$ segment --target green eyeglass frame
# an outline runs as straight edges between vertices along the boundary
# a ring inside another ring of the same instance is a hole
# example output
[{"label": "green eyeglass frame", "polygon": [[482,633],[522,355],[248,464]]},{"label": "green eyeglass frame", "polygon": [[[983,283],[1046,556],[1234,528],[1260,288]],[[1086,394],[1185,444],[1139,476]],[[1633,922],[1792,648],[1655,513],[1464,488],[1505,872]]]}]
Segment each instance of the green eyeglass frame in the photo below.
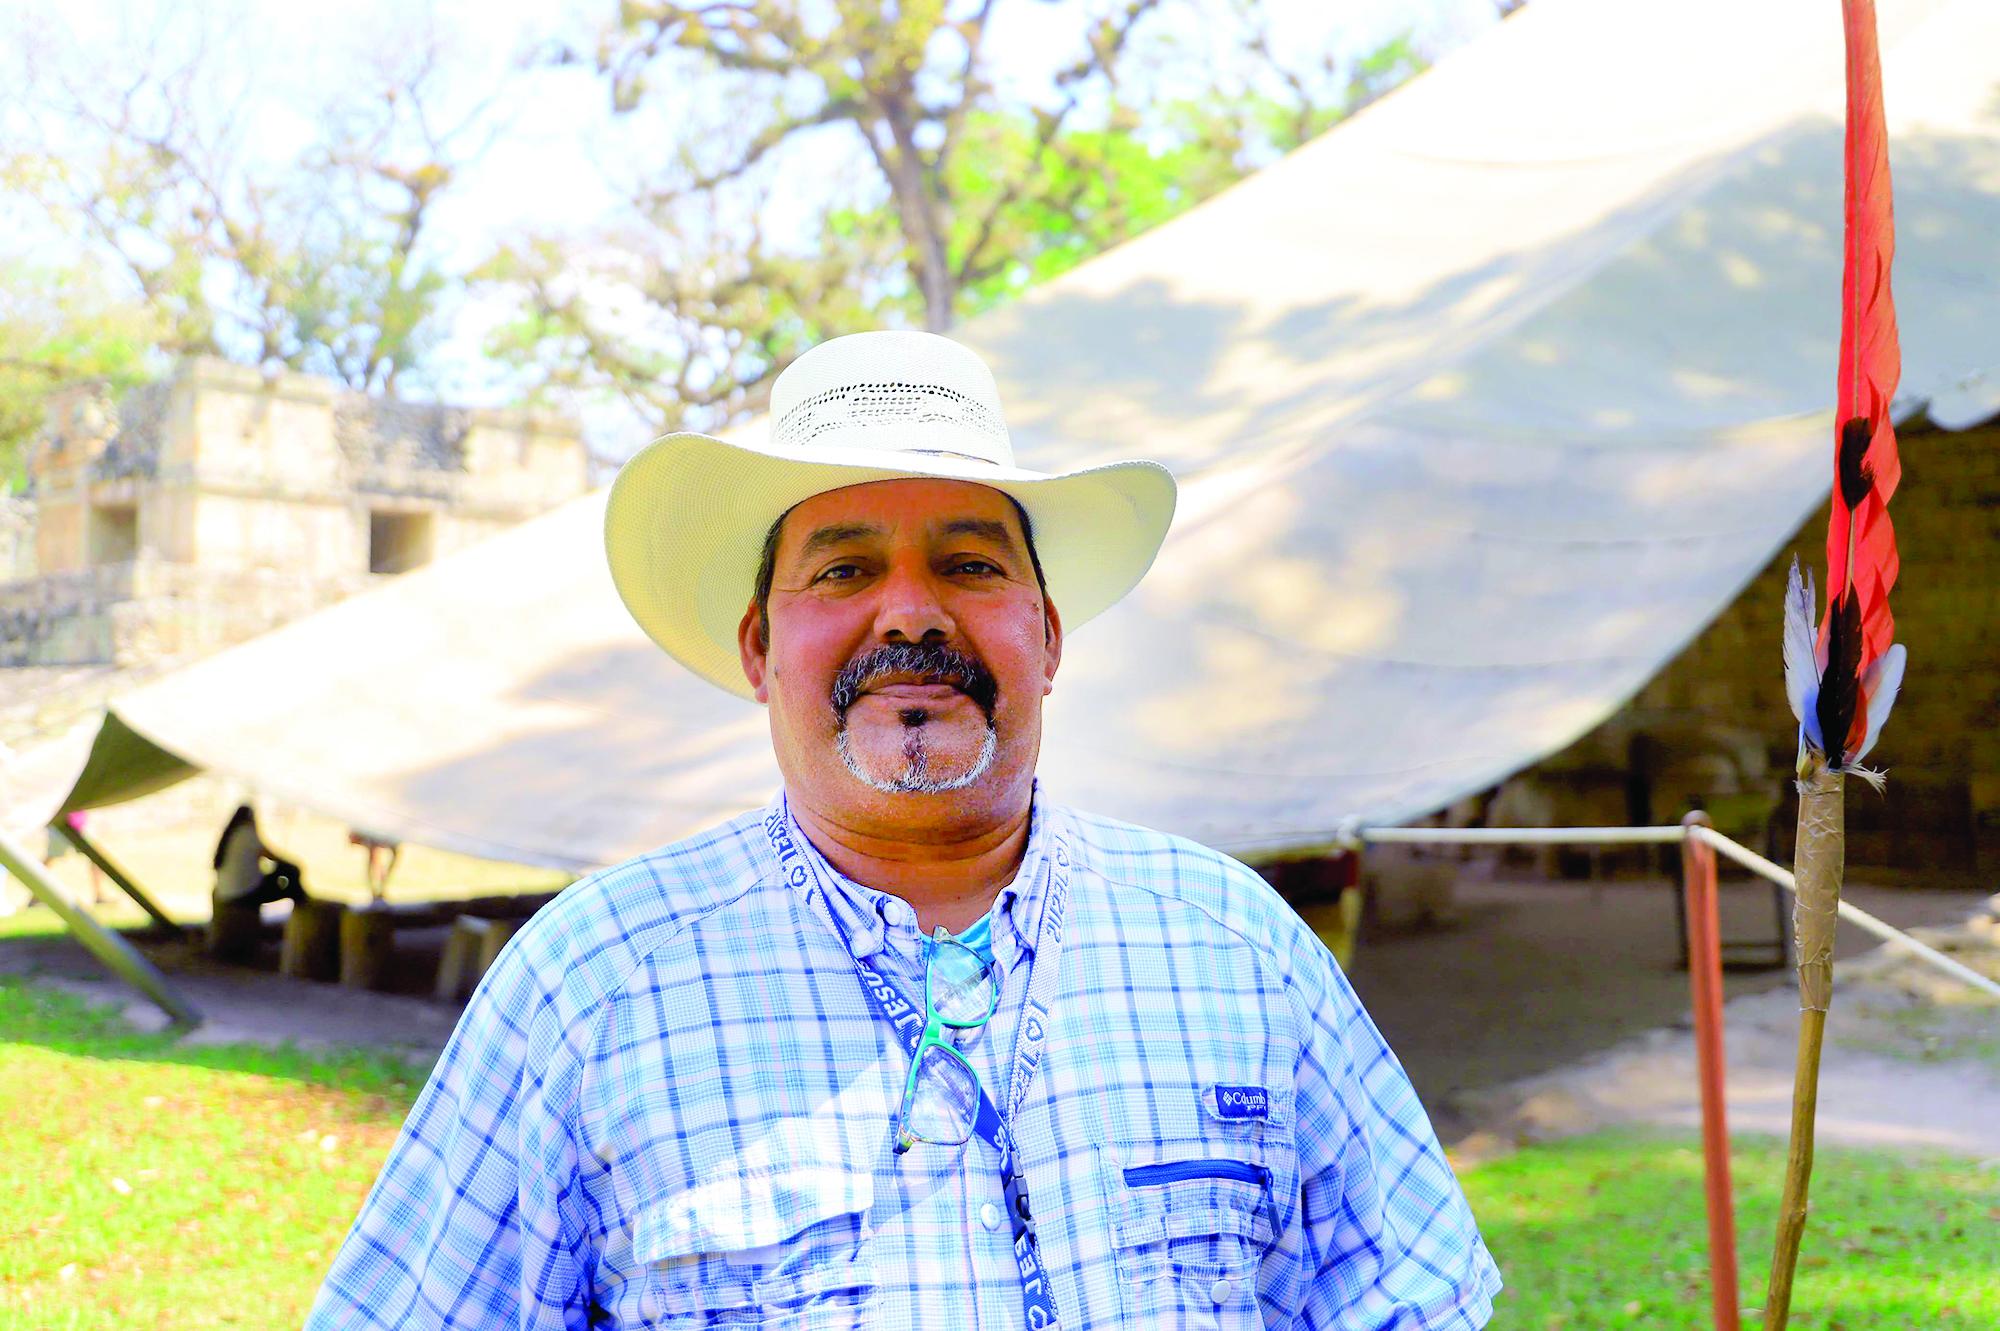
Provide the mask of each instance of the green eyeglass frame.
[{"label": "green eyeglass frame", "polygon": [[[925,939],[925,1025],[910,1066],[896,1120],[896,1153],[901,1154],[919,1141],[939,1145],[963,1145],[972,1135],[979,1085],[978,1075],[945,1032],[979,1028],[991,1019],[999,1000],[999,988],[990,966],[977,953],[939,926],[934,937]],[[935,1116],[919,1109],[918,1094],[926,1082],[942,1094],[944,1108],[957,1110],[953,1115]]]}]

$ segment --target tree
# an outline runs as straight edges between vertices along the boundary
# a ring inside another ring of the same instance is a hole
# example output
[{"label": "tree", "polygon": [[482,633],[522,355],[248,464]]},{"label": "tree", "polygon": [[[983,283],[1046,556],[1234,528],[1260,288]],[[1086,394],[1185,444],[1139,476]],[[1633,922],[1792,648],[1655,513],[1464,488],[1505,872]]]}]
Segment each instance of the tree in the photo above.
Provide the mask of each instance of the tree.
[{"label": "tree", "polygon": [[508,290],[515,313],[489,331],[486,351],[521,374],[532,402],[611,397],[653,432],[690,426],[713,429],[755,407],[772,371],[818,341],[869,324],[872,315],[858,276],[888,265],[888,254],[865,255],[873,237],[829,235],[826,246],[798,253],[768,241],[757,196],[730,218],[713,198],[699,211],[676,209],[586,236],[537,235],[504,248],[473,274],[476,281]]},{"label": "tree", "polygon": [[[120,337],[145,337],[147,355],[116,355],[118,380],[183,355],[210,355],[326,375],[365,392],[397,393],[435,345],[447,279],[428,255],[434,205],[495,131],[485,103],[451,116],[440,115],[443,45],[432,30],[392,34],[309,120],[319,132],[293,159],[253,154],[246,138],[270,99],[253,74],[264,63],[213,10],[168,5],[152,24],[108,49],[50,24],[17,23],[11,143],[0,154],[0,188],[34,205],[79,267],[116,275],[112,304],[145,312],[120,325]],[[57,354],[57,343],[35,340],[51,326],[75,326],[88,344],[98,313],[83,306],[40,312],[19,329],[28,376],[50,381],[109,373],[103,356]],[[18,414],[0,429],[20,430]]]},{"label": "tree", "polygon": [[[894,5],[842,0],[826,12],[782,0],[627,0],[593,43],[557,46],[551,60],[592,70],[623,117],[654,116],[678,132],[659,165],[633,182],[629,214],[615,230],[539,238],[501,253],[479,276],[511,287],[523,313],[494,334],[488,349],[549,392],[611,394],[638,411],[653,428],[717,427],[755,405],[768,379],[804,346],[838,333],[902,322],[942,330],[1179,212],[1296,145],[1422,65],[1411,46],[1399,42],[1350,69],[1328,58],[1295,70],[1282,63],[1248,1],[1108,0],[1084,24],[1075,50],[1056,59],[1045,95],[1028,98],[996,88],[986,57],[995,0],[932,0]],[[789,232],[767,220],[780,193],[797,217]],[[1174,45],[1174,21],[1198,39]],[[826,182],[801,201],[800,179]],[[828,167],[851,153],[855,171]]]},{"label": "tree", "polygon": [[51,270],[17,262],[0,266],[0,493],[23,488],[28,445],[43,427],[47,398],[63,385],[91,379],[121,390],[145,381],[158,372],[153,358],[162,333],[153,314],[144,306],[112,296],[99,275],[83,269]]},{"label": "tree", "polygon": [[[988,276],[1000,261],[991,231],[1006,206],[1034,186],[1028,170],[1019,168],[977,202],[953,195],[951,167],[969,118],[995,95],[982,54],[996,0],[927,0],[895,5],[845,0],[835,6],[824,31],[789,0],[757,0],[719,4],[639,0],[622,4],[617,24],[602,35],[594,60],[610,82],[614,106],[629,113],[643,102],[656,67],[686,67],[672,57],[691,54],[727,80],[748,104],[763,103],[768,112],[746,139],[709,154],[696,142],[683,143],[678,180],[661,189],[661,203],[740,179],[798,134],[830,126],[846,126],[859,137],[888,191],[927,327],[940,331],[954,322],[957,291]],[[1162,0],[1119,0],[1086,23],[1082,54],[1054,74],[1055,104],[1031,112],[1033,140],[1043,148],[1054,141],[1092,87],[1115,81],[1118,62],[1136,27]],[[962,218],[970,225],[954,254],[952,224]],[[1032,151],[1018,167],[1032,167]]]}]

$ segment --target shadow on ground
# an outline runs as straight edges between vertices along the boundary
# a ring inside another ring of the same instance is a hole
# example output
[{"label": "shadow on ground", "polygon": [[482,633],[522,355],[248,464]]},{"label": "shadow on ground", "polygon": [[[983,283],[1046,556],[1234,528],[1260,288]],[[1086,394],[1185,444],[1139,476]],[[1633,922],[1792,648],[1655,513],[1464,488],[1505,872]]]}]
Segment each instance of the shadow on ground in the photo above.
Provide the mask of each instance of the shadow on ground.
[{"label": "shadow on ground", "polygon": [[[1457,886],[1457,920],[1448,926],[1365,936],[1350,975],[1372,1016],[1409,1072],[1443,1139],[1454,1141],[1473,1129],[1482,1092],[1591,1057],[1648,1031],[1688,1024],[1688,975],[1680,968],[1672,890],[1667,880],[1631,879],[1578,883],[1529,879],[1486,881],[1469,872]],[[305,1049],[352,1045],[390,1050],[421,1061],[435,1058],[456,1024],[461,1008],[425,997],[444,936],[441,930],[405,930],[398,938],[397,992],[369,993],[275,975],[275,945],[267,942],[266,970],[213,965],[187,943],[135,940],[210,1020],[184,1043],[288,1042]],[[158,1014],[65,935],[0,939],[0,974],[28,974],[157,1026]],[[1852,884],[1848,899],[1898,927],[1958,924],[1978,906],[1978,893],[1875,889]],[[1771,938],[1776,923],[1770,894],[1756,882],[1723,883],[1724,938]],[[1724,980],[1730,998],[1789,986],[1789,970],[1734,970]],[[1847,958],[1875,947],[1873,938],[1843,924],[1838,955]]]},{"label": "shadow on ground", "polygon": [[[1450,1141],[1473,1126],[1459,1102],[1467,1093],[1528,1077],[1598,1053],[1649,1030],[1690,1024],[1689,976],[1680,968],[1672,885],[1666,879],[1581,882],[1534,880],[1483,881],[1468,873],[1456,887],[1457,919],[1452,925],[1364,937],[1350,975],[1366,1007],[1403,1063],[1443,1137]],[[1980,893],[1877,889],[1853,883],[1846,899],[1898,928],[1962,923],[1983,898]],[[1721,887],[1724,939],[1771,939],[1776,923],[1770,893],[1760,882],[1726,880]],[[1789,969],[1729,969],[1724,978],[1729,999],[1793,984]],[[1877,939],[1843,923],[1836,957],[1848,958],[1873,949]]]}]

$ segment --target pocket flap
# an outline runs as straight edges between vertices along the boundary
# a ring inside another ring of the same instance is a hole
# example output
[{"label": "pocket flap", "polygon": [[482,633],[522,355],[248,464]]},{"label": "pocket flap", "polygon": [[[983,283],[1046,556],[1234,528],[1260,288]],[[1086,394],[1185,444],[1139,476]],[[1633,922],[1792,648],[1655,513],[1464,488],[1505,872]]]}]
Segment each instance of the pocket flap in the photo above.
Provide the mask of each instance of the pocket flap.
[{"label": "pocket flap", "polygon": [[1256,1142],[1191,1142],[1135,1143],[1108,1151],[1106,1182],[1111,1187],[1113,1232],[1118,1245],[1130,1246],[1201,1235],[1233,1235],[1263,1247],[1271,1242],[1274,1230],[1266,1208],[1272,1175]]},{"label": "pocket flap", "polygon": [[872,1174],[820,1163],[714,1178],[647,1206],[635,1217],[634,1258],[644,1264],[709,1253],[738,1252],[780,1245],[815,1224],[842,1215],[865,1214],[872,1205]]},{"label": "pocket flap", "polygon": [[1158,1197],[1130,1205],[1114,1221],[1114,1239],[1122,1247],[1196,1236],[1233,1235],[1264,1248],[1273,1238],[1272,1224],[1251,1199],[1226,1196],[1227,1189],[1197,1190],[1179,1184]]}]

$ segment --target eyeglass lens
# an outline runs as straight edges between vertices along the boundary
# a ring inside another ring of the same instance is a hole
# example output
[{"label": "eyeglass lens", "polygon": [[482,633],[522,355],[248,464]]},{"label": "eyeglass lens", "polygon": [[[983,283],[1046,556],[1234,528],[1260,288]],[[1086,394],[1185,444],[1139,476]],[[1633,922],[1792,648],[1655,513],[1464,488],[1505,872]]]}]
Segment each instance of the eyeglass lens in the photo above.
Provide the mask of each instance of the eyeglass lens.
[{"label": "eyeglass lens", "polygon": [[963,944],[948,941],[932,946],[926,968],[926,994],[932,1008],[946,1025],[960,1028],[980,1025],[990,1017],[997,1001],[997,988],[991,971],[979,956]]},{"label": "eyeglass lens", "polygon": [[911,1138],[935,1144],[956,1146],[969,1140],[976,1114],[978,1091],[975,1075],[963,1059],[947,1046],[934,1045],[924,1050],[917,1071],[915,1092],[904,1126]]}]

